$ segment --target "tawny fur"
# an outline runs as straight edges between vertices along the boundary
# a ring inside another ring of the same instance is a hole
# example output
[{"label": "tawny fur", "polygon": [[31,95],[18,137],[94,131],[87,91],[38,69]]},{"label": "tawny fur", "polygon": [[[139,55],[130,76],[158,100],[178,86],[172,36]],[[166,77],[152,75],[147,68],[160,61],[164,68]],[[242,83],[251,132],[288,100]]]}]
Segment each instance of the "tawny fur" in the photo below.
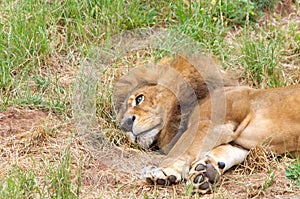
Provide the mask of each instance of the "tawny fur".
[{"label": "tawny fur", "polygon": [[[121,125],[134,116],[133,125],[133,131],[137,131],[137,137],[130,136],[145,148],[149,148],[153,144],[168,154],[158,168],[154,167],[145,168],[143,172],[144,178],[155,183],[168,185],[174,183],[180,182],[182,178],[192,180],[194,188],[204,193],[212,189],[213,180],[211,178],[211,174],[219,176],[231,167],[242,162],[251,148],[268,142],[274,151],[281,154],[287,152],[298,152],[300,148],[300,85],[281,88],[260,90],[239,86],[221,71],[215,61],[206,56],[194,57],[186,59],[178,55],[174,60],[166,59],[155,65],[147,68],[143,67],[134,70],[130,75],[123,78],[117,84],[114,96],[116,109],[118,114],[117,118]],[[144,102],[138,105],[132,105],[137,96],[144,95]],[[200,175],[203,180],[199,183]]]},{"label": "tawny fur", "polygon": [[[145,67],[140,67],[136,68],[129,73],[129,75],[123,77],[117,82],[114,93],[114,104],[117,114],[117,120],[120,122],[128,108],[128,100],[131,95],[133,98],[144,91],[152,89],[153,93],[160,93],[160,95],[156,95],[148,94],[147,97],[151,98],[155,97],[160,106],[169,106],[164,108],[164,113],[153,113],[156,114],[165,115],[168,121],[164,121],[164,128],[161,130],[160,135],[157,140],[158,148],[164,148],[163,150],[166,154],[170,150],[170,146],[173,146],[183,132],[186,131],[188,119],[192,110],[196,104],[207,96],[211,92],[216,89],[230,86],[237,85],[237,81],[233,79],[221,70],[219,64],[212,58],[201,54],[200,57],[194,58],[190,58],[188,62],[183,56],[176,56],[175,60],[168,57],[161,60],[158,64]],[[150,113],[153,111],[153,107],[149,106],[143,105],[144,111],[141,111],[140,106],[137,114]],[[153,89],[153,87],[161,87],[160,91]],[[178,136],[173,141],[174,136]],[[194,61],[194,65],[190,64]]]}]

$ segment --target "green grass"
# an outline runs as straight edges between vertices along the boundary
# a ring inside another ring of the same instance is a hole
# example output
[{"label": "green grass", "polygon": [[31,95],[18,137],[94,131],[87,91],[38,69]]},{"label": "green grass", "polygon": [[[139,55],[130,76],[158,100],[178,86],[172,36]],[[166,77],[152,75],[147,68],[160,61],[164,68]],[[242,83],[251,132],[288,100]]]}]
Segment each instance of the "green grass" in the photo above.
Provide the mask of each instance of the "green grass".
[{"label": "green grass", "polygon": [[25,170],[16,164],[17,165],[12,165],[10,170],[4,178],[0,179],[0,199],[13,198],[68,198],[79,198],[79,193],[81,181],[80,177],[81,173],[80,169],[76,174],[77,176],[77,180],[76,184],[72,182],[74,175],[71,170],[71,165],[72,159],[70,151],[70,144],[61,154],[58,164],[49,163],[48,160],[45,160],[45,168],[44,172],[43,177],[36,173],[37,171],[31,169]]},{"label": "green grass", "polygon": [[287,169],[286,170],[286,177],[293,181],[294,181],[295,184],[299,187],[300,187],[300,163],[299,156],[296,160],[296,162]]},{"label": "green grass", "polygon": [[40,197],[41,193],[40,186],[33,172],[29,171],[23,172],[19,167],[15,166],[14,165],[11,169],[4,182],[0,182],[0,198],[33,198],[37,196],[38,194]]},{"label": "green grass", "polygon": [[[298,21],[290,21],[287,25],[279,26],[272,24],[263,25],[258,22],[264,14],[265,9],[272,10],[277,1],[255,0],[251,1],[241,0],[203,1],[186,4],[182,1],[142,1],[108,0],[94,1],[90,0],[44,1],[23,0],[17,1],[9,0],[0,2],[0,112],[12,107],[38,109],[53,113],[65,121],[74,119],[72,114],[73,98],[73,85],[83,61],[92,51],[106,40],[126,30],[147,27],[163,27],[182,33],[200,43],[203,51],[211,53],[221,60],[224,68],[236,71],[241,77],[243,83],[258,88],[277,87],[297,83],[299,77],[293,75],[291,69],[285,66],[296,66],[300,65],[300,60],[297,56],[300,51],[300,35],[297,29]],[[80,188],[80,172],[76,175],[78,180],[75,184],[70,180],[75,177],[70,174],[70,152],[68,148],[62,155],[58,168],[48,163],[44,166],[49,166],[47,181],[48,185],[44,188],[38,178],[35,170],[25,170],[14,164],[8,174],[0,179],[0,198],[32,198],[38,197],[65,198],[75,198],[79,196]],[[144,52],[142,56],[135,52],[114,62],[108,69],[102,72],[102,79],[98,79],[100,83],[93,85],[98,94],[88,94],[97,101],[95,111],[104,131],[112,137],[113,142],[122,145],[125,138],[119,134],[114,121],[114,113],[111,105],[114,80],[123,74],[116,70],[127,71],[129,67],[134,67],[138,57],[146,59],[152,56],[156,58],[166,53],[160,49]],[[299,184],[299,163],[287,170],[289,176]],[[278,22],[282,19],[278,16]]]},{"label": "green grass", "polygon": [[[224,61],[230,61],[230,55],[227,51],[228,44],[224,38],[233,27],[247,27],[252,25],[262,13],[261,10],[265,7],[272,7],[274,2],[256,1],[250,2],[241,0],[229,1],[203,1],[187,5],[181,1],[153,1],[149,3],[142,1],[126,1],[122,0],[114,1],[105,0],[101,1],[79,1],[75,0],[61,1],[34,1],[30,0],[17,2],[11,1],[5,1],[0,4],[2,17],[0,23],[0,57],[1,61],[0,68],[0,109],[5,111],[6,107],[17,106],[44,109],[60,114],[71,112],[71,95],[72,89],[61,83],[61,78],[68,75],[63,70],[67,65],[70,70],[76,70],[87,55],[91,48],[99,45],[106,39],[122,31],[143,27],[164,26],[181,32],[201,43],[204,50],[219,56]],[[280,85],[273,76],[273,65],[278,64],[278,60],[271,60],[270,66],[260,67],[270,61],[266,58],[270,55],[269,50],[275,50],[277,43],[268,45],[261,43],[265,38],[261,37],[255,41],[240,41],[244,48],[245,54],[249,51],[259,52],[262,57],[258,60],[251,61],[256,58],[251,55],[245,60],[240,63],[249,69],[251,73],[259,73],[254,76],[248,75],[250,79],[254,79],[256,85],[265,80],[262,76],[267,68],[268,76],[272,76],[267,84],[273,86]],[[260,49],[252,49],[256,44],[260,45]],[[254,62],[254,66],[247,66]],[[62,71],[58,70],[61,66]],[[244,34],[247,35],[249,31]]]},{"label": "green grass", "polygon": [[247,30],[241,38],[243,44],[240,48],[241,56],[240,60],[239,60],[244,67],[243,77],[247,79],[247,81],[251,82],[253,87],[276,87],[283,86],[285,83],[280,81],[280,70],[282,70],[279,65],[282,51],[280,50],[284,40],[278,36],[274,36],[271,40],[269,34],[263,32],[263,30],[259,36],[250,32],[254,31],[250,29],[251,30]]}]

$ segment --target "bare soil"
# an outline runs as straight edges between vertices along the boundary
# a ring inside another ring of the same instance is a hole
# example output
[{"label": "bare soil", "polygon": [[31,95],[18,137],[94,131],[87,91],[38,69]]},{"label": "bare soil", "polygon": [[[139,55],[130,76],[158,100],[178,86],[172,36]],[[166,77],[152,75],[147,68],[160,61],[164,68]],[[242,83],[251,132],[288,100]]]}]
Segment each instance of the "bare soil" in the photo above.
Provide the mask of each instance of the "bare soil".
[{"label": "bare soil", "polygon": [[[37,110],[21,109],[12,108],[4,112],[0,112],[0,177],[6,176],[11,166],[16,163],[25,171],[31,169],[43,182],[45,174],[47,176],[47,162],[55,163],[61,161],[61,153],[71,141],[72,173],[76,174],[80,167],[82,171],[81,176],[81,198],[196,198],[197,196],[189,196],[185,184],[181,184],[169,187],[149,185],[142,181],[139,177],[140,170],[145,166],[152,164],[156,166],[163,157],[153,153],[148,153],[132,149],[127,146],[117,147],[107,143],[100,148],[85,144],[84,140],[75,134],[76,130],[73,121],[66,121],[53,114]],[[285,177],[285,170],[293,161],[293,159],[286,157],[278,159],[267,156],[266,158],[264,153],[259,153],[255,151],[252,153],[264,158],[254,158],[255,156],[249,156],[248,160],[243,164],[236,167],[227,172],[218,184],[214,193],[201,196],[201,198],[300,198],[300,188],[296,187],[290,180]],[[280,22],[276,21],[273,13],[268,13],[266,19],[261,22],[262,24],[275,23],[278,25],[287,23],[291,20],[299,20],[300,14],[292,12],[291,4],[293,2],[289,0],[281,3],[276,7],[277,11],[274,15],[278,14],[283,17]],[[73,70],[67,69],[67,71],[70,75],[65,76],[62,83],[69,86],[73,83],[75,74]],[[295,78],[299,79],[299,71],[292,68],[288,65],[286,71],[297,71]],[[61,64],[54,60],[53,65]],[[78,177],[74,177],[75,184]],[[292,56],[291,59],[299,60]],[[64,70],[61,74],[66,74]]]},{"label": "bare soil", "polygon": [[[152,164],[156,165],[163,157],[157,154],[144,152],[126,147],[117,147],[108,144],[97,150],[89,146],[85,146],[80,139],[73,139],[71,145],[72,169],[75,174],[79,167],[82,167],[81,182],[81,198],[88,198],[185,198],[196,198],[196,195],[188,195],[188,191],[184,184],[168,187],[150,185],[142,181],[139,177],[140,170],[145,166]],[[61,157],[61,151],[67,146],[71,133],[74,128],[71,124],[60,124],[58,119],[38,110],[16,109],[11,109],[1,114],[0,121],[1,133],[0,176],[4,176],[13,162],[17,162],[25,172],[28,168],[35,171],[42,181],[47,171],[43,163],[46,156],[48,160],[58,161]],[[226,173],[218,184],[214,193],[201,196],[201,198],[296,198],[300,197],[300,189],[295,186],[290,180],[285,177],[285,170],[293,160],[287,157],[283,157],[278,160],[256,150],[252,154],[258,154],[260,158],[254,155],[250,155],[248,159],[244,164],[232,169]],[[52,131],[51,127],[59,129],[57,132]],[[74,183],[77,178],[74,177]]]}]

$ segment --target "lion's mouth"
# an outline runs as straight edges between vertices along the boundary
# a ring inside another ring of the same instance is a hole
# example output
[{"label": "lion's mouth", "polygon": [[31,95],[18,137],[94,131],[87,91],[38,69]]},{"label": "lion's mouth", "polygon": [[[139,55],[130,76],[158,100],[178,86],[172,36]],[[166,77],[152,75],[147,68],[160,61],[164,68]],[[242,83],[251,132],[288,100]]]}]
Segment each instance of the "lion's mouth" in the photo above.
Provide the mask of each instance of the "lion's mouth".
[{"label": "lion's mouth", "polygon": [[140,132],[136,134],[133,132],[133,134],[137,137],[144,136],[150,133],[154,130],[157,129],[159,132],[160,127],[160,124],[158,124],[153,127],[144,131]]},{"label": "lion's mouth", "polygon": [[151,147],[153,143],[157,140],[158,135],[160,131],[160,124],[158,124],[150,129],[143,131],[137,134],[136,134],[133,132],[127,132],[128,135],[130,140],[135,143],[139,144],[142,148],[147,149]]}]

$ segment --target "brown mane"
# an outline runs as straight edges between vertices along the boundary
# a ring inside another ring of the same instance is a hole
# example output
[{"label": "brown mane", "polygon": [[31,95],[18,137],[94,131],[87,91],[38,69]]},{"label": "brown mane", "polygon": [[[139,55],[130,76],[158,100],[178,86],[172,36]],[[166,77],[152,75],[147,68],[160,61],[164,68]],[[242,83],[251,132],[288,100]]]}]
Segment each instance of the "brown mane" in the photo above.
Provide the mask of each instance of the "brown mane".
[{"label": "brown mane", "polygon": [[113,97],[115,110],[117,114],[123,111],[122,106],[131,93],[138,88],[144,85],[154,85],[161,84],[171,89],[179,99],[185,100],[192,96],[196,96],[198,100],[202,99],[208,95],[213,89],[229,86],[233,86],[238,84],[236,80],[234,80],[220,69],[220,67],[216,61],[210,57],[205,55],[201,55],[196,57],[186,58],[182,56],[177,56],[173,59],[168,57],[161,60],[158,64],[145,67],[139,67],[131,70],[129,74],[121,78],[116,84]]},{"label": "brown mane", "polygon": [[[174,104],[167,121],[166,129],[162,129],[159,140],[157,140],[159,146],[164,152],[168,152],[187,128],[189,118],[192,110],[195,106],[199,102],[215,89],[230,86],[237,85],[237,82],[228,77],[227,74],[221,71],[219,66],[212,58],[202,55],[201,56],[186,58],[182,56],[177,56],[173,59],[169,58],[162,59],[158,64],[145,67],[139,67],[132,70],[128,75],[121,78],[116,85],[114,95],[114,105],[117,115],[117,120],[120,121],[127,109],[127,98],[137,89],[146,85],[161,85],[172,91],[178,99],[178,104]],[[170,137],[167,140],[165,136]],[[165,143],[170,143],[166,145]]]}]

